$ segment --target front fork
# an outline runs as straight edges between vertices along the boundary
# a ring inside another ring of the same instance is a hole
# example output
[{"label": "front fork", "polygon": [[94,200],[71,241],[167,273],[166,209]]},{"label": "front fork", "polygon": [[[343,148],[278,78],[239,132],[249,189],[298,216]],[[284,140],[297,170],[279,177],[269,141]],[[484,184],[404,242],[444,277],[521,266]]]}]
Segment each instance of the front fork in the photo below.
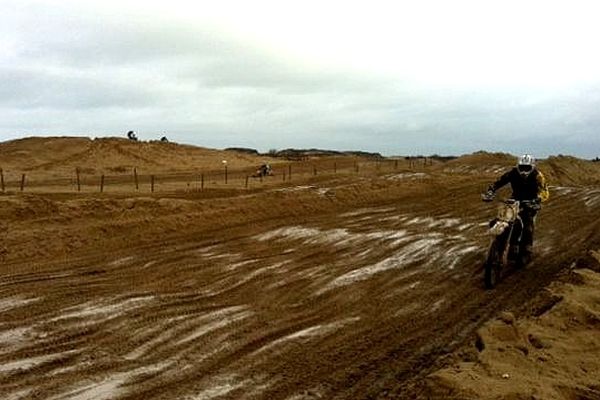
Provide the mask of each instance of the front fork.
[{"label": "front fork", "polygon": [[519,215],[514,222],[509,225],[503,232],[494,239],[498,241],[497,246],[499,253],[499,260],[502,265],[508,265],[510,246],[517,246],[518,250],[515,260],[521,256],[522,251],[521,246],[521,242],[524,232],[524,228],[523,221]]},{"label": "front fork", "polygon": [[514,229],[514,223],[511,223],[502,233],[496,236],[496,237],[492,239],[497,241],[498,261],[500,265],[504,266],[508,264],[508,260],[509,246],[511,241],[511,237]]}]

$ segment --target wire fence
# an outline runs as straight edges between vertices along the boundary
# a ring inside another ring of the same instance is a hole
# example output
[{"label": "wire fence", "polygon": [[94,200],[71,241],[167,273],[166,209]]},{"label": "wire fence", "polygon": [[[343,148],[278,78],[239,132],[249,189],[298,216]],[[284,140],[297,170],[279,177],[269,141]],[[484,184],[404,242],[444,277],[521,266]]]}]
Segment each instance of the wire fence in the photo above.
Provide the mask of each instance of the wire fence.
[{"label": "wire fence", "polygon": [[69,176],[52,178],[42,177],[34,171],[27,172],[0,170],[0,189],[1,193],[24,192],[79,192],[136,191],[150,192],[180,190],[206,190],[218,188],[243,189],[255,188],[267,185],[286,184],[319,176],[329,176],[333,174],[360,174],[364,175],[402,170],[413,170],[423,168],[432,164],[432,160],[425,158],[381,159],[373,160],[340,158],[333,160],[320,160],[296,161],[288,163],[277,163],[272,165],[272,174],[267,176],[260,175],[255,167],[251,167],[231,169],[226,165],[218,169],[173,172],[169,173],[152,173],[134,167],[124,173],[114,174],[93,173],[77,168]]}]

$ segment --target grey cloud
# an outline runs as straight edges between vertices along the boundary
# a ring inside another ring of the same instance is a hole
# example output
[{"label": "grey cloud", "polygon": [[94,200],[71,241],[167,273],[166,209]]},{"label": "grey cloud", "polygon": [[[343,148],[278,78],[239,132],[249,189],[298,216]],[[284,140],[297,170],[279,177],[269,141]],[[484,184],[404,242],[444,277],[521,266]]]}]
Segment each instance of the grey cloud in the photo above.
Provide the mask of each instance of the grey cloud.
[{"label": "grey cloud", "polygon": [[180,57],[186,57],[191,54],[196,58],[209,60],[216,57],[225,57],[243,50],[235,42],[222,38],[219,33],[207,30],[168,26],[158,28],[146,25],[117,23],[113,21],[91,20],[85,23],[80,22],[70,30],[60,33],[61,28],[57,27],[59,34],[48,37],[38,34],[28,38],[28,42],[34,42],[38,45],[29,47],[22,52],[23,57],[33,60],[43,58],[48,58],[60,64],[75,65],[83,68],[108,65],[115,66],[126,64],[141,64],[155,61],[176,60]]},{"label": "grey cloud", "polygon": [[2,17],[2,22],[7,21],[19,20],[17,31],[13,32],[24,45],[18,50],[22,57],[31,60],[39,59],[50,60],[54,62],[82,66],[95,66],[104,64],[115,65],[146,61],[185,54],[190,52],[214,49],[225,49],[225,40],[216,32],[211,33],[210,29],[193,29],[189,26],[169,25],[158,25],[143,19],[129,18],[125,15],[114,14],[108,18],[104,15],[99,15],[93,10],[82,8],[75,9],[34,3],[24,10],[20,9]]},{"label": "grey cloud", "polygon": [[306,93],[341,89],[363,93],[386,87],[388,83],[374,77],[337,70],[323,70],[260,48],[240,38],[231,36],[210,25],[170,24],[158,24],[121,17],[110,19],[101,19],[92,14],[41,10],[34,17],[28,15],[22,25],[34,27],[21,31],[20,38],[25,45],[19,51],[20,60],[26,65],[39,64],[98,71],[123,67],[154,71],[168,78],[192,85],[215,88],[224,87],[249,87],[282,92]]},{"label": "grey cloud", "polygon": [[101,77],[95,73],[87,73],[83,74],[75,73],[71,74],[67,71],[55,72],[42,69],[28,69],[0,68],[0,80],[4,83],[0,88],[0,106],[5,107],[34,108],[45,107],[49,108],[78,109],[114,107],[147,107],[155,104],[162,94],[148,87],[129,83],[121,77],[111,79],[105,75]]}]

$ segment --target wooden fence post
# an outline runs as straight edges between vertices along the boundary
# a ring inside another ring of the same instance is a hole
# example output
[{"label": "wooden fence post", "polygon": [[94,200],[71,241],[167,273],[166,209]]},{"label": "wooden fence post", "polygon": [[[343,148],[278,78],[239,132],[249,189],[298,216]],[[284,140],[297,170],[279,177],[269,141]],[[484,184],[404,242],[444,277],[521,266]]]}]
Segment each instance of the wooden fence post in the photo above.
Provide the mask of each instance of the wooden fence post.
[{"label": "wooden fence post", "polygon": [[81,191],[80,178],[80,169],[78,168],[76,168],[76,177],[77,191],[79,192]]},{"label": "wooden fence post", "polygon": [[139,190],[139,183],[138,179],[137,168],[134,167],[134,179],[136,190]]},{"label": "wooden fence post", "polygon": [[26,175],[27,174],[22,174],[20,189],[21,192],[25,191],[24,190]]},{"label": "wooden fence post", "polygon": [[358,173],[359,171],[359,166],[358,162],[355,162],[355,172]]},{"label": "wooden fence post", "polygon": [[282,175],[283,178],[282,179],[284,183],[286,179],[286,172],[284,169]]},{"label": "wooden fence post", "polygon": [[151,192],[154,192],[155,180],[155,176],[153,175],[151,175]]},{"label": "wooden fence post", "polygon": [[228,182],[228,169],[226,164],[225,166],[225,184],[229,183]]},{"label": "wooden fence post", "polygon": [[337,164],[338,163],[334,162],[334,173],[337,173]]},{"label": "wooden fence post", "polygon": [[316,166],[313,165],[313,173],[315,177],[317,174],[317,170]]},{"label": "wooden fence post", "polygon": [[204,190],[204,174],[201,174],[201,190]]},{"label": "wooden fence post", "polygon": [[248,189],[249,177],[250,176],[246,175],[245,180],[245,188]]},{"label": "wooden fence post", "polygon": [[104,189],[105,177],[103,173],[101,176],[100,188],[100,192],[102,193]]},{"label": "wooden fence post", "polygon": [[0,181],[1,187],[3,194],[5,191],[5,183],[4,178],[3,169],[0,168]]},{"label": "wooden fence post", "polygon": [[292,168],[291,163],[288,167],[288,181],[291,181],[292,175]]}]

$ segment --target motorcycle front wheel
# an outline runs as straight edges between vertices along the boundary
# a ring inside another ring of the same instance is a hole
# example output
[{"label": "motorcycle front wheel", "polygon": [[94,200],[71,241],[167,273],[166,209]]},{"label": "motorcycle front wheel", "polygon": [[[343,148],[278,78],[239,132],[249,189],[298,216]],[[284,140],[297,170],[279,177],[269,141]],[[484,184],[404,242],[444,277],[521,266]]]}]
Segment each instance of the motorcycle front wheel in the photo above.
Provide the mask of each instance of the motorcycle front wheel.
[{"label": "motorcycle front wheel", "polygon": [[502,247],[498,236],[492,243],[489,250],[487,259],[485,263],[484,270],[484,284],[486,289],[493,289],[497,284],[500,280],[501,269],[502,263]]}]

